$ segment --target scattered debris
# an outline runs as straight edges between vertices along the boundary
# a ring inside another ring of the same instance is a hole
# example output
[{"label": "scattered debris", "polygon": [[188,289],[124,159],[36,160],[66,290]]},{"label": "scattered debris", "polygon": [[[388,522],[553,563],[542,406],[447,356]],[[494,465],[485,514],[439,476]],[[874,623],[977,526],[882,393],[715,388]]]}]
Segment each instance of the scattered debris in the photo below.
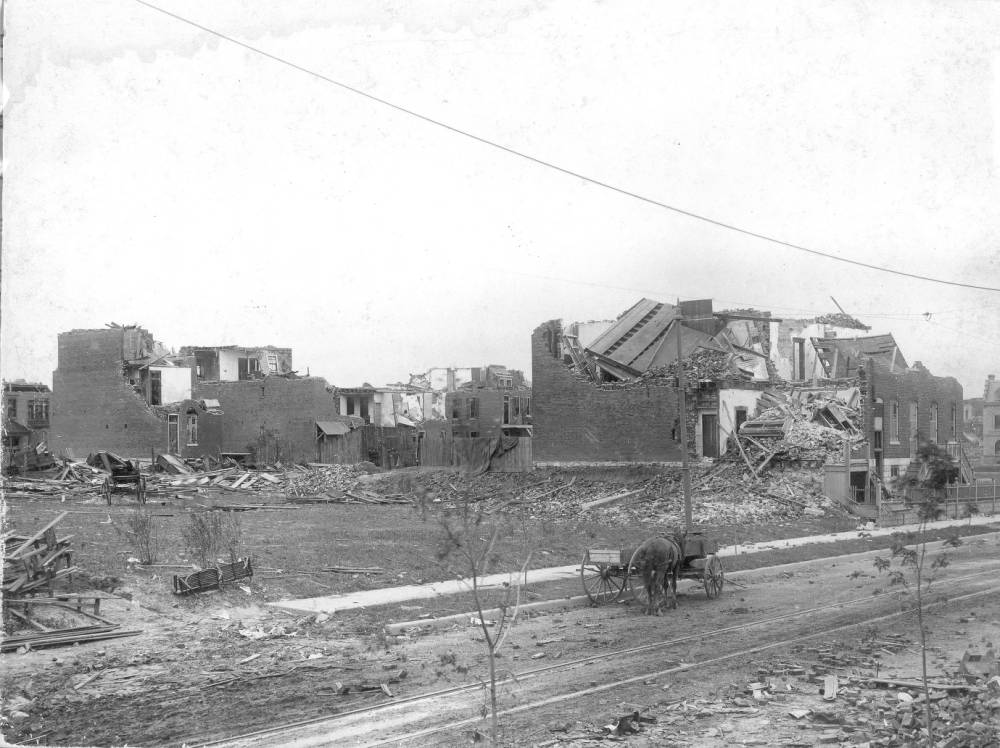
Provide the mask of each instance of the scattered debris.
[{"label": "scattered debris", "polygon": [[200,570],[184,576],[173,575],[173,588],[175,594],[188,594],[217,588],[225,583],[254,576],[250,558],[244,558],[228,564],[221,564],[216,567]]},{"label": "scattered debris", "polygon": [[[52,593],[54,583],[59,579],[72,574],[77,568],[71,565],[72,554],[70,541],[72,536],[58,538],[54,528],[68,514],[64,512],[31,536],[22,536],[12,532],[4,534],[2,541],[4,564],[2,590],[5,599],[35,592],[44,589]],[[57,569],[61,562],[65,568]]]}]

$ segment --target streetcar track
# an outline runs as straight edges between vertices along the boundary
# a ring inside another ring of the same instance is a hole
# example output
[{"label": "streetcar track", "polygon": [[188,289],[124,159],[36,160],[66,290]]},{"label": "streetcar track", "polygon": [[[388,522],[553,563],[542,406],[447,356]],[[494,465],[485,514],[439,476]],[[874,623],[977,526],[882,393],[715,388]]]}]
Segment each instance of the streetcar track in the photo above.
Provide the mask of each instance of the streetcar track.
[{"label": "streetcar track", "polygon": [[[504,709],[498,710],[498,718],[540,708],[572,699],[595,694],[648,680],[707,666],[781,647],[789,646],[822,636],[866,625],[883,622],[914,613],[914,609],[909,609],[849,623],[796,637],[753,647],[694,663],[688,663],[661,670],[649,672],[612,682]],[[359,744],[359,748],[392,745],[482,722],[479,717],[457,721],[452,721],[445,727],[435,727],[392,738]],[[931,608],[1000,592],[1000,586],[925,604],[925,610]]]},{"label": "streetcar track", "polygon": [[[835,609],[841,609],[895,595],[897,591],[887,590],[882,592],[787,613],[772,617],[661,641],[589,655],[585,657],[536,668],[496,680],[498,686],[535,679],[543,675],[594,663],[657,650],[721,635],[734,633]],[[353,709],[283,724],[235,736],[210,741],[186,744],[196,748],[230,745],[284,733],[291,730],[358,717],[367,714],[377,719],[378,713],[398,709],[403,706],[482,690],[483,681],[394,699],[390,702]],[[633,677],[615,684],[606,684],[501,711],[500,714],[512,714],[557,702],[571,697],[604,691],[611,687],[665,674],[681,672],[697,665],[702,665],[789,644],[845,629],[902,616],[913,611],[900,611],[895,613],[819,631],[795,639],[770,644],[700,663],[687,663],[665,670]],[[434,728],[405,736],[363,745],[386,745],[481,721],[476,718],[460,722],[449,722],[447,728]],[[957,583],[988,575],[995,575],[999,567],[992,568],[958,577],[948,577],[948,583]],[[928,608],[959,600],[1000,591],[999,586],[988,590],[926,604]]]}]

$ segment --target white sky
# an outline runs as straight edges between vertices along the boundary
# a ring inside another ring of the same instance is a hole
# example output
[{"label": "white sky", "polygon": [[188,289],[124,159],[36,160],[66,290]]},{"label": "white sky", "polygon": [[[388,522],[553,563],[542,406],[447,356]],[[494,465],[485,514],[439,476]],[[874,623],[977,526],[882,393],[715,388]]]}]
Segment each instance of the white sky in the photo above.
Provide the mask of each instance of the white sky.
[{"label": "white sky", "polygon": [[[694,220],[520,159],[319,80],[128,0],[6,2],[3,228],[2,375],[52,382],[58,331],[139,322],[165,344],[292,346],[296,367],[342,386],[397,381],[433,366],[503,364],[530,372],[530,333],[541,321],[613,318],[639,298],[714,298],[716,307],[753,306],[791,317],[836,311],[830,296],[877,331],[893,331],[907,358],[959,379],[968,397],[981,396],[986,374],[1000,372],[1000,295],[893,276],[809,255]],[[683,209],[839,256],[975,285],[1000,286],[1000,2],[646,2],[579,0],[489,2],[295,2],[163,0],[162,7],[363,91],[547,161]]]}]

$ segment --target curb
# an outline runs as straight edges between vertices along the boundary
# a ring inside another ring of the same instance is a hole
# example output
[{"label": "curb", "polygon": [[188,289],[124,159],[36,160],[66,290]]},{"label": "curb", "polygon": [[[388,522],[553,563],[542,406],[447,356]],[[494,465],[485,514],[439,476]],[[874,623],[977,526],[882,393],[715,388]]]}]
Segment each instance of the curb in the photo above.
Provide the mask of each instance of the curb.
[{"label": "curb", "polygon": [[[445,616],[438,618],[420,619],[404,622],[385,624],[384,629],[385,633],[391,635],[402,635],[413,629],[424,630],[431,630],[454,623],[468,622],[477,620],[478,616],[475,612],[469,612]],[[585,603],[589,604],[589,599],[585,594],[572,597],[522,604],[519,608],[518,614],[519,618],[527,612],[548,610],[562,608],[567,609],[580,606]],[[486,620],[497,618],[502,613],[498,607],[482,611]]]},{"label": "curb", "polygon": [[[771,575],[798,569],[811,565],[835,563],[873,554],[884,552],[884,548],[851,553],[735,571],[726,573],[727,579],[744,581],[753,583]],[[404,635],[411,630],[430,631],[453,624],[477,620],[477,614],[472,611],[435,618],[420,619],[403,622],[386,624],[383,629],[387,635]],[[585,595],[539,601],[520,605],[518,616],[522,617],[525,612],[572,608],[589,605],[589,598]],[[482,611],[486,620],[497,618],[502,613],[498,607]],[[972,536],[984,540],[988,538],[1000,540],[1000,532]],[[940,540],[928,542],[928,548],[941,546],[945,541]]]}]

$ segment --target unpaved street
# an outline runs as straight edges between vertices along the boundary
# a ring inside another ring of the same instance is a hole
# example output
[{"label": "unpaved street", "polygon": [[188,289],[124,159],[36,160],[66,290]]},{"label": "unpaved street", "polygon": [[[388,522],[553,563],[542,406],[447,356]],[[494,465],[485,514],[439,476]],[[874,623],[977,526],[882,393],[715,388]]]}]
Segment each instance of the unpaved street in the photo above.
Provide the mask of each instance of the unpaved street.
[{"label": "unpaved street", "polygon": [[[126,640],[5,656],[7,694],[31,701],[31,721],[10,736],[17,740],[39,735],[46,745],[176,745],[220,741],[241,745],[304,745],[361,744],[409,735],[408,744],[465,744],[474,730],[486,731],[488,723],[480,718],[485,692],[467,685],[481,683],[487,671],[480,631],[469,623],[389,638],[360,618],[295,618],[240,601],[241,591],[203,597],[193,608],[156,607],[134,599],[127,610],[148,633],[139,649]],[[915,627],[910,616],[823,632],[899,611],[898,596],[875,594],[889,591],[886,576],[877,576],[870,553],[736,574],[719,600],[707,600],[701,586],[682,580],[679,608],[658,617],[646,617],[632,604],[536,613],[518,623],[501,653],[498,667],[519,677],[502,685],[500,700],[506,739],[517,744],[585,741],[627,707],[661,719],[630,740],[644,739],[672,717],[665,709],[681,700],[703,701],[694,728],[681,743],[701,745],[715,722],[759,718],[760,707],[733,707],[729,695],[743,692],[761,662],[816,660],[811,650],[829,648],[850,655],[874,630],[899,632],[912,650]],[[932,592],[957,597],[990,588],[1000,571],[997,534],[968,538]],[[934,623],[935,646],[958,645],[944,618]],[[297,728],[280,726],[321,719],[350,711],[354,716]],[[995,593],[961,603],[972,606],[998,601]],[[431,700],[406,701],[424,694],[458,688]],[[275,728],[260,737],[231,741],[232,737]],[[755,712],[719,712],[724,708],[755,708]],[[954,666],[954,652],[942,662]]]}]

